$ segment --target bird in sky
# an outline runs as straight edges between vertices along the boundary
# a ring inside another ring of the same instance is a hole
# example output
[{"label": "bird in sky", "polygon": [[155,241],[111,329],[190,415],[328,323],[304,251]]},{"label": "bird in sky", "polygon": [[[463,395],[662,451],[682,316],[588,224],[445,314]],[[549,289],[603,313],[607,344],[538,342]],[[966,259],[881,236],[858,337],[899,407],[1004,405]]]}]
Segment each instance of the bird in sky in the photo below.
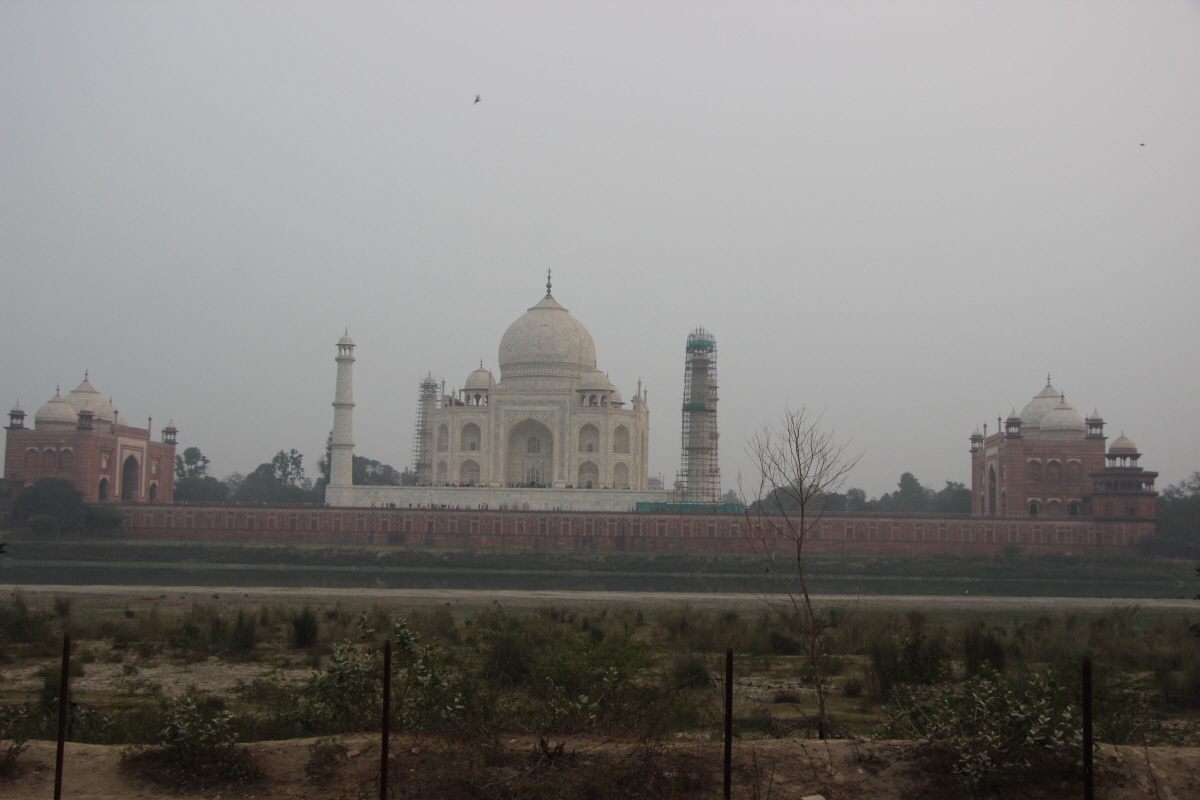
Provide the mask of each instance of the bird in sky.
[{"label": "bird in sky", "polygon": [[478,104],[481,100],[481,96],[477,94],[476,96],[473,104]]}]

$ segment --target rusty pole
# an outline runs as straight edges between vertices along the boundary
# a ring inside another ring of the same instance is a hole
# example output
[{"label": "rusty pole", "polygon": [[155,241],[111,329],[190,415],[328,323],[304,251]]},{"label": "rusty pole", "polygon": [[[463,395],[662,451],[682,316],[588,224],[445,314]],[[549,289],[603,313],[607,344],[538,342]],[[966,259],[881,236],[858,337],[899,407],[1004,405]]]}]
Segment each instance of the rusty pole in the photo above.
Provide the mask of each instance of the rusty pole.
[{"label": "rusty pole", "polygon": [[388,778],[389,756],[391,682],[392,664],[392,642],[390,638],[384,643],[384,662],[382,712],[382,731],[380,777],[380,800],[388,800]]},{"label": "rusty pole", "polygon": [[1093,714],[1092,701],[1093,689],[1092,660],[1090,656],[1084,656],[1082,666],[1082,712],[1083,738],[1084,800],[1094,800],[1094,763]]},{"label": "rusty pole", "polygon": [[727,648],[725,663],[725,685],[724,750],[724,800],[730,800],[731,794],[732,764],[732,729],[733,707],[733,648]]},{"label": "rusty pole", "polygon": [[69,699],[69,685],[70,637],[69,633],[64,633],[63,648],[61,667],[60,693],[55,781],[54,800],[61,800],[62,794],[62,784]]}]

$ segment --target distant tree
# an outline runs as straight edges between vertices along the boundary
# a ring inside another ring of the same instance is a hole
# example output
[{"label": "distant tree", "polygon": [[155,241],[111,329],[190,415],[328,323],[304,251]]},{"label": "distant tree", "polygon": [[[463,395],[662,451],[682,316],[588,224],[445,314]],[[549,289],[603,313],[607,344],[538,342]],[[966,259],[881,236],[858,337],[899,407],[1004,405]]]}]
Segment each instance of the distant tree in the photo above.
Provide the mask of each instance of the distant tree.
[{"label": "distant tree", "polygon": [[174,488],[174,503],[224,503],[229,499],[230,489],[227,483],[208,475],[201,477],[188,477],[176,481]]},{"label": "distant tree", "polygon": [[85,507],[83,494],[69,480],[58,478],[43,478],[31,485],[24,487],[13,502],[11,515],[13,522],[26,525],[36,532],[46,534],[75,531],[83,526]]},{"label": "distant tree", "polygon": [[305,482],[300,454],[293,449],[289,454],[281,450],[271,462],[261,464],[241,480],[231,498],[236,502],[276,504],[301,504],[321,502],[323,494],[296,484]]},{"label": "distant tree", "polygon": [[283,486],[291,486],[304,479],[303,456],[297,450],[293,449],[288,452],[281,450],[272,459],[271,466],[275,476]]},{"label": "distant tree", "polygon": [[204,478],[207,474],[207,469],[210,462],[197,447],[189,447],[184,450],[182,455],[176,455],[175,474],[177,482],[191,478]]},{"label": "distant tree", "polygon": [[222,482],[227,488],[227,493],[229,497],[233,497],[236,493],[245,479],[244,475],[238,472],[234,472],[224,478]]},{"label": "distant tree", "polygon": [[845,509],[846,513],[861,513],[866,510],[868,501],[866,493],[861,489],[852,487],[846,491],[846,500]]},{"label": "distant tree", "polygon": [[946,480],[946,486],[932,497],[929,506],[929,510],[936,513],[959,514],[971,514],[971,490],[963,483]]},{"label": "distant tree", "polygon": [[12,508],[12,518],[15,523],[26,525],[36,533],[49,534],[118,527],[123,521],[125,516],[117,507],[107,504],[86,504],[82,493],[70,481],[59,478],[43,478],[22,490],[14,501]]},{"label": "distant tree", "polygon": [[1195,472],[1183,480],[1162,490],[1156,501],[1157,524],[1155,533],[1143,539],[1140,545],[1144,551],[1159,555],[1188,558],[1200,558],[1200,472]]},{"label": "distant tree", "polygon": [[400,486],[416,486],[418,481],[418,475],[416,471],[406,467],[401,474]]},{"label": "distant tree", "polygon": [[740,505],[741,499],[737,492],[731,489],[722,494],[720,500],[721,503],[727,505]]}]

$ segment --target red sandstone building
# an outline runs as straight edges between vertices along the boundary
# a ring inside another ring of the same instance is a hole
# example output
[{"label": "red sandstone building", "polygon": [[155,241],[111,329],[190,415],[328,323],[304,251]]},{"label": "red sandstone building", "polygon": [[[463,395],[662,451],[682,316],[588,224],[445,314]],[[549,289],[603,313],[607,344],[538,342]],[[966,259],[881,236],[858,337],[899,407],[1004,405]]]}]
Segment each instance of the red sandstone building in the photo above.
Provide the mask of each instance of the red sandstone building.
[{"label": "red sandstone building", "polygon": [[112,500],[171,503],[173,498],[174,463],[177,431],[170,423],[162,432],[162,442],[151,441],[151,430],[130,426],[104,397],[94,389],[85,375],[84,381],[64,399],[58,393],[35,413],[33,428],[25,428],[25,412],[18,404],[9,413],[10,423],[7,428],[3,483],[15,493],[25,486],[47,477],[64,478],[71,481],[89,502]]},{"label": "red sandstone building", "polygon": [[1021,517],[1087,516],[1100,520],[1152,520],[1156,518],[1154,482],[1158,474],[1138,467],[1139,454],[1134,442],[1122,435],[1105,451],[1104,421],[1097,412],[1085,418],[1049,382],[1017,415],[1015,410],[991,436],[977,430],[971,437],[973,515],[982,516]]}]

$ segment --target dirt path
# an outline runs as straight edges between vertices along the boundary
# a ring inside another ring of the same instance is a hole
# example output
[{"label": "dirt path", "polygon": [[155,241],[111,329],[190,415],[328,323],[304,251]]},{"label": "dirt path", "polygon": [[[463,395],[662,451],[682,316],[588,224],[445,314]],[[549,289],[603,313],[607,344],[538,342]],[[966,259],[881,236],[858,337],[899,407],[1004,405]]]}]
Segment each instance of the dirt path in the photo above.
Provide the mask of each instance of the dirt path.
[{"label": "dirt path", "polygon": [[[793,800],[819,794],[827,800],[905,800],[916,797],[938,800],[961,796],[937,776],[921,771],[909,742],[760,740],[738,742],[735,747],[733,796],[742,800],[765,797]],[[306,770],[313,738],[249,744],[265,775],[259,782],[198,793],[172,793],[137,779],[120,769],[120,747],[67,744],[64,774],[64,797],[80,800],[143,799],[167,797],[244,798],[289,798],[293,800],[324,800],[377,797],[379,746],[375,737],[342,737],[344,752],[329,772],[315,777]],[[1096,797],[1102,800],[1186,800],[1200,796],[1200,751],[1174,748],[1107,748],[1101,752]],[[461,783],[463,775],[448,772],[449,754],[434,742],[397,737],[393,742],[392,772],[396,797],[442,798],[448,784]],[[9,800],[43,800],[53,793],[55,748],[52,742],[33,742],[21,760],[25,768],[15,780],[0,783],[0,795]],[[719,744],[669,744],[659,755],[664,765],[688,763],[704,765],[703,787],[695,789],[696,798],[720,797],[720,748]],[[505,770],[510,781],[534,775],[529,765],[534,739],[507,739],[502,748],[511,765]],[[576,765],[601,756],[627,757],[631,745],[569,739],[565,751],[576,754]],[[1023,787],[1009,796],[1037,800],[1080,796],[1080,786],[1053,780],[1048,785]]]}]

